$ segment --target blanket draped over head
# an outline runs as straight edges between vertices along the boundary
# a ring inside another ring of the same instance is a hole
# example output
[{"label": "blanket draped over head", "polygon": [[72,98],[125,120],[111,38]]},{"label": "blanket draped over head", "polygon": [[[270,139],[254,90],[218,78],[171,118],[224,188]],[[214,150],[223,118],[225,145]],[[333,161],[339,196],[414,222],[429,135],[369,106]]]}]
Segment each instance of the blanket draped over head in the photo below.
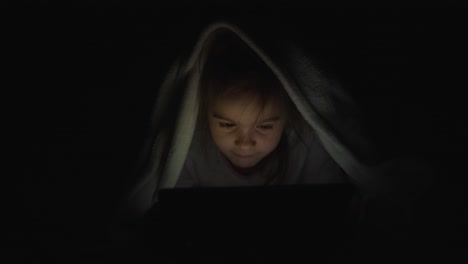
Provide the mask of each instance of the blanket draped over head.
[{"label": "blanket draped over head", "polygon": [[306,53],[297,46],[278,37],[270,41],[257,41],[256,35],[250,35],[239,26],[231,22],[219,21],[207,26],[201,33],[190,53],[180,57],[170,68],[160,87],[151,122],[152,134],[144,164],[144,169],[123,200],[121,210],[122,216],[133,218],[141,217],[157,202],[158,190],[175,186],[184,164],[195,130],[198,111],[197,93],[203,62],[203,49],[212,36],[218,32],[228,30],[240,37],[271,69],[281,83],[292,101],[305,120],[315,131],[324,148],[349,177],[349,181],[356,186],[360,193],[366,197],[377,197],[403,204],[417,196],[420,180],[418,176],[425,176],[428,172],[411,159],[400,157],[388,159],[380,159],[375,146],[369,139],[364,128],[372,123],[365,124],[358,106],[348,92],[338,83],[325,77]]}]

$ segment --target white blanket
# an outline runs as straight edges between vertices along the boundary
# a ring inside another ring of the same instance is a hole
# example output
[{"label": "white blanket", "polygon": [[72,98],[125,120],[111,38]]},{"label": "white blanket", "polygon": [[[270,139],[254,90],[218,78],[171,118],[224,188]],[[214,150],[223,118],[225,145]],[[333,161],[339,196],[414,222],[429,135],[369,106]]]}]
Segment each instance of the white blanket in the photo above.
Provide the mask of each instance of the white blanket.
[{"label": "white blanket", "polygon": [[292,43],[281,41],[262,42],[264,46],[260,47],[254,36],[249,35],[236,25],[226,22],[217,22],[210,25],[202,32],[189,57],[180,57],[170,69],[159,91],[153,119],[154,139],[151,143],[151,152],[145,169],[135,185],[131,187],[122,207],[122,214],[133,217],[140,217],[157,202],[157,191],[162,188],[174,188],[184,163],[193,136],[197,118],[198,104],[196,97],[200,75],[198,67],[202,64],[201,52],[209,36],[222,28],[230,30],[236,34],[260,56],[278,77],[287,93],[307,122],[317,133],[323,145],[330,155],[349,176],[352,183],[356,185],[364,197],[379,198],[402,205],[420,195],[424,181],[420,179],[430,174],[430,169],[416,160],[400,157],[390,160],[381,160],[379,154],[363,128],[371,124],[364,124],[361,112],[346,89],[335,82],[324,77],[314,64],[312,59]]}]

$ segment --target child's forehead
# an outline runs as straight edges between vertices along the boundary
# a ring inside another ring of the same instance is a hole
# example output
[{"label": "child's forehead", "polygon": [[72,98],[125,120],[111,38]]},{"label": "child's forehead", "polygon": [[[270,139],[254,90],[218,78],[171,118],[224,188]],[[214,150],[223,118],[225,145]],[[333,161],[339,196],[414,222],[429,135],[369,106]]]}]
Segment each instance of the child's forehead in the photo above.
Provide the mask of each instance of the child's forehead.
[{"label": "child's forehead", "polygon": [[214,105],[226,105],[235,106],[239,105],[240,106],[244,105],[263,106],[261,107],[273,106],[275,107],[280,105],[282,101],[272,96],[261,96],[260,94],[246,93],[237,93],[235,94],[228,94],[215,97],[213,101]]},{"label": "child's forehead", "polygon": [[273,84],[262,79],[253,73],[248,76],[243,76],[243,78],[224,82],[213,80],[206,84],[208,88],[206,93],[208,102],[209,103],[216,101],[225,100],[250,101],[255,97],[260,103],[271,102],[275,104],[283,103],[281,99],[285,96],[285,91],[281,85]]},{"label": "child's forehead", "polygon": [[263,101],[262,98],[253,96],[247,96],[221,96],[215,99],[212,105],[212,111],[219,113],[225,114],[248,113],[253,113],[261,115],[259,116],[265,115],[278,114],[281,112],[282,106],[277,100],[273,100],[272,98],[268,98]]}]

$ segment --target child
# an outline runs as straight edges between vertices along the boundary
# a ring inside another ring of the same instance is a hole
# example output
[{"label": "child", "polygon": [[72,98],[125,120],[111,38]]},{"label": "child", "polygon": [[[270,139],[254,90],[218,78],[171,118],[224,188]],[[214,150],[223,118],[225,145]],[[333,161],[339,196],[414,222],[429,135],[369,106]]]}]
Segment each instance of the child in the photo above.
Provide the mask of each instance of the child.
[{"label": "child", "polygon": [[276,76],[253,50],[232,32],[221,30],[210,39],[210,43],[204,51],[206,52],[198,93],[199,108],[197,129],[181,174],[175,187],[200,187],[280,184],[323,183],[344,182],[346,179],[343,171],[322,147],[296,108]]}]

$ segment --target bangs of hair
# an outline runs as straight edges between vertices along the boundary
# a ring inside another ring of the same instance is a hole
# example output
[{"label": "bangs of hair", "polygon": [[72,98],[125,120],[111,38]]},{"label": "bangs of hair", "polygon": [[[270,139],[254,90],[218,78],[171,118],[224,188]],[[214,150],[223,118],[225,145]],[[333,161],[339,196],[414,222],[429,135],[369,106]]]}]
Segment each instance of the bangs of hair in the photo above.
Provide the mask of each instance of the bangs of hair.
[{"label": "bangs of hair", "polygon": [[207,46],[208,53],[205,58],[205,62],[201,76],[200,87],[198,95],[201,108],[201,114],[206,115],[213,101],[220,97],[243,96],[251,96],[259,98],[262,105],[271,100],[277,100],[288,96],[285,92],[276,76],[261,58],[246,44],[234,33],[227,31],[222,31],[215,35],[211,41]]}]

